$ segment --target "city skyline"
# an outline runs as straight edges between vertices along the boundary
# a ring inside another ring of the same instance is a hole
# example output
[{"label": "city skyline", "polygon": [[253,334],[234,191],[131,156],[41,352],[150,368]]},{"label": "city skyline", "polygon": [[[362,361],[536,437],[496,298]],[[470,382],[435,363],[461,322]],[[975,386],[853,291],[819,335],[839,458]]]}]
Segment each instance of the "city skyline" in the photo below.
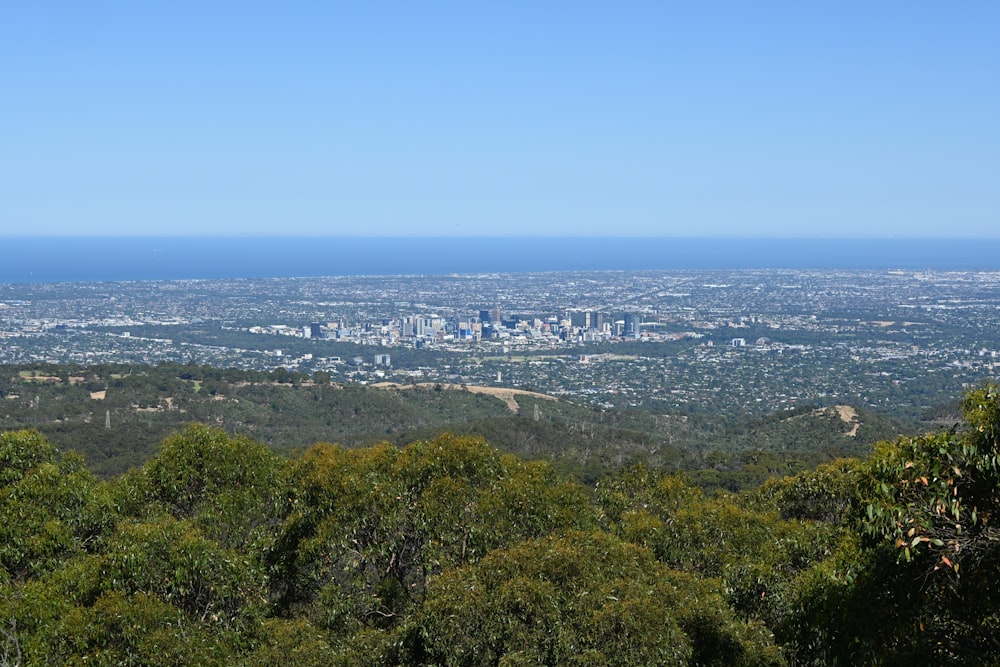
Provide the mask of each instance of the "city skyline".
[{"label": "city skyline", "polygon": [[196,364],[263,371],[284,370],[351,383],[421,382],[534,390],[593,405],[665,410],[712,406],[713,411],[764,414],[806,403],[849,403],[910,418],[994,374],[1000,366],[1000,346],[996,337],[999,271],[735,270],[627,271],[417,276],[349,276],[312,278],[0,284],[0,364]]},{"label": "city skyline", "polygon": [[511,3],[491,8],[453,3],[356,5],[296,2],[276,8],[254,3],[38,3],[13,3],[0,10],[0,81],[8,101],[0,111],[5,133],[0,171],[0,236],[273,236],[473,237],[494,236],[673,237],[1000,238],[1000,192],[993,181],[1000,168],[1000,91],[989,85],[1000,62],[999,7],[983,2],[956,8],[928,2],[873,6],[862,2],[823,7],[780,2],[764,6],[730,2],[701,5],[641,2],[624,5]]}]

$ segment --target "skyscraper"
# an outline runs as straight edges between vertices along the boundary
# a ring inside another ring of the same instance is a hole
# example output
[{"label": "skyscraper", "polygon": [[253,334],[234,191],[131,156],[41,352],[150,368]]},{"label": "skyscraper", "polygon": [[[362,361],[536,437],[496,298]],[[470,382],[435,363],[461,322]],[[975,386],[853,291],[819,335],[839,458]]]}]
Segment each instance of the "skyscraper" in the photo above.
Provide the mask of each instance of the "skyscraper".
[{"label": "skyscraper", "polygon": [[624,336],[627,338],[639,338],[640,334],[641,315],[637,313],[626,313],[624,321]]}]

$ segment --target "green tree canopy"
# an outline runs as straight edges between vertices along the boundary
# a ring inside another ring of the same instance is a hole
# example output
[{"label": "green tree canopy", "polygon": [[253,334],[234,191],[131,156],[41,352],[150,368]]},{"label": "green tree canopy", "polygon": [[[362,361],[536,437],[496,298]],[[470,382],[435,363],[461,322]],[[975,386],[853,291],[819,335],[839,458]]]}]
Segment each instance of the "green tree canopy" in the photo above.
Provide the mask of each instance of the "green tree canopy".
[{"label": "green tree canopy", "polygon": [[751,665],[782,664],[780,655],[762,626],[740,622],[724,601],[718,581],[705,580],[673,570],[658,562],[650,551],[600,532],[573,532],[560,537],[546,537],[489,553],[480,563],[449,570],[431,583],[425,604],[415,616],[413,654],[422,663],[454,666],[465,665]]},{"label": "green tree canopy", "polygon": [[479,560],[493,548],[567,529],[597,525],[586,494],[579,485],[559,481],[545,462],[524,463],[511,456],[502,456],[479,439],[444,435],[434,440],[414,443],[400,450],[386,444],[363,450],[346,450],[330,445],[316,445],[291,465],[287,514],[273,557],[275,583],[284,609],[311,608],[324,627],[348,633],[365,626],[384,627],[394,625],[422,596],[428,578],[448,568]]}]

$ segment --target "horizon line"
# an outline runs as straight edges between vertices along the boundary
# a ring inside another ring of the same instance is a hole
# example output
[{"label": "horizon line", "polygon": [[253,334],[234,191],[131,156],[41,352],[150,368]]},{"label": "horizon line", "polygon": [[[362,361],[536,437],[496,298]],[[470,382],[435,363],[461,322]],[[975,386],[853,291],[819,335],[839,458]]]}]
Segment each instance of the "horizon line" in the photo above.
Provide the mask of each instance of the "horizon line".
[{"label": "horizon line", "polygon": [[159,240],[182,239],[352,239],[389,240],[627,240],[646,241],[650,240],[745,241],[814,241],[842,241],[853,240],[876,241],[1000,241],[1000,236],[899,235],[895,234],[879,235],[578,235],[542,235],[536,234],[514,235],[377,235],[355,234],[237,234],[230,233],[182,234],[12,234],[0,232],[0,239],[48,240],[97,239],[154,239]]}]

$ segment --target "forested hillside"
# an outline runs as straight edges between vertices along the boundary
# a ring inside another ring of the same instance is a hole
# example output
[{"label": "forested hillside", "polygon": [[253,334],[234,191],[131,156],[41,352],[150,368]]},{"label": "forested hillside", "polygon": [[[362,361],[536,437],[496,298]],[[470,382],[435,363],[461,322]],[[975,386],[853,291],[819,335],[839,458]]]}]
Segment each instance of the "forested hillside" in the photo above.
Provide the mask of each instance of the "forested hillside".
[{"label": "forested hillside", "polygon": [[707,493],[680,477],[642,465],[626,466],[589,487],[556,472],[550,463],[501,454],[481,439],[448,434],[398,447],[386,443],[354,449],[319,443],[287,458],[248,438],[196,424],[166,438],[157,455],[139,468],[106,481],[95,477],[78,454],[62,452],[34,430],[0,434],[0,640],[6,665],[661,665],[996,664],[1000,656],[1000,533],[994,525],[1000,505],[1000,389],[992,384],[965,396],[961,427],[879,443],[870,457],[832,461],[741,494]]},{"label": "forested hillside", "polygon": [[740,420],[700,414],[659,414],[642,410],[601,409],[525,392],[502,398],[454,386],[436,384],[381,387],[331,383],[321,372],[312,376],[280,370],[270,373],[189,365],[165,364],[158,366],[99,365],[87,367],[56,365],[0,366],[0,429],[36,428],[61,450],[74,450],[84,455],[88,466],[101,477],[115,476],[147,462],[167,435],[191,423],[207,423],[234,435],[247,436],[280,452],[298,451],[316,442],[334,442],[346,447],[368,446],[385,440],[399,444],[434,438],[443,431],[482,437],[499,449],[527,459],[546,459],[560,471],[592,484],[608,473],[639,462],[658,468],[695,472],[700,485],[738,490],[842,456],[867,454],[878,440],[918,431],[870,411],[846,406],[807,406],[762,418]]}]

